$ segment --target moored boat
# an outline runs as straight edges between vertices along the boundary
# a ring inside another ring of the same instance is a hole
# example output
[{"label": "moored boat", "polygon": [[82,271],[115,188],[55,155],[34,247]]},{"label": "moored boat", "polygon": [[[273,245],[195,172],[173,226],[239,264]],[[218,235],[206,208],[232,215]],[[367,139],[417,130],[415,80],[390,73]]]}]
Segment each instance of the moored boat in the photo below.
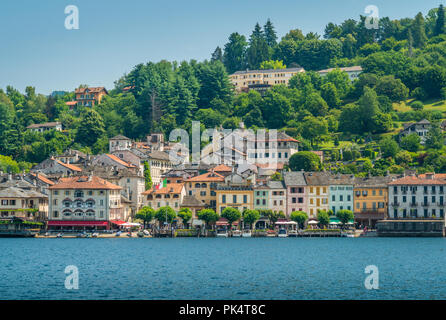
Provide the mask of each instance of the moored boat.
[{"label": "moored boat", "polygon": [[235,237],[241,237],[242,233],[240,230],[233,230],[232,232],[232,236]]},{"label": "moored boat", "polygon": [[279,229],[278,233],[278,237],[288,237],[288,233],[286,229]]},{"label": "moored boat", "polygon": [[248,237],[252,237],[252,233],[250,229],[245,229],[244,231],[243,229],[242,237],[246,238]]}]

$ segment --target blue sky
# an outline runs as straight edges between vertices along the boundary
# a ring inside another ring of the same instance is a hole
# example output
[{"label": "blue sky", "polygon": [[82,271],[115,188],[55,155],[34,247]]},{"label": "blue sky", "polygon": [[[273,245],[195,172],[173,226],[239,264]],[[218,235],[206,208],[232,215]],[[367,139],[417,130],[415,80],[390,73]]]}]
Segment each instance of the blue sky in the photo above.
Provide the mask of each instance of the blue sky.
[{"label": "blue sky", "polygon": [[[426,14],[429,9],[446,2],[442,0],[286,0],[166,0],[162,1],[142,0],[48,0],[44,1],[26,0],[0,0],[0,88],[12,85],[21,91],[28,85],[36,86],[37,92],[48,94],[54,90],[72,90],[80,84],[112,88],[115,80],[141,62],[166,60],[203,60],[209,57],[215,47],[224,45],[230,33],[237,31],[248,37],[257,21],[262,25],[270,17],[280,38],[290,29],[299,28],[306,33],[312,31],[322,34],[327,22],[339,23],[348,18],[358,19],[367,5],[377,5],[380,17],[388,16],[392,18],[412,17],[420,11]],[[69,5],[76,5],[79,9],[79,30],[66,30],[64,26],[65,17],[64,8]]]}]

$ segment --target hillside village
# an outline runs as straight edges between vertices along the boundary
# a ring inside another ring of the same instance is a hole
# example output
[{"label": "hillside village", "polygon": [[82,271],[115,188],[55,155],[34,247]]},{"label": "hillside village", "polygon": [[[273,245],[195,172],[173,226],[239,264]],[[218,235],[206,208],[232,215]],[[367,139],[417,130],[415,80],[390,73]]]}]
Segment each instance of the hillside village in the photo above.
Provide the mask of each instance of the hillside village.
[{"label": "hillside village", "polygon": [[[168,225],[184,229],[246,226],[259,229],[275,228],[277,221],[297,223],[300,229],[354,226],[359,229],[375,229],[381,220],[383,233],[427,232],[444,233],[443,189],[446,183],[446,30],[444,9],[442,5],[424,14],[420,12],[413,18],[393,20],[387,17],[379,19],[379,29],[366,29],[364,18],[344,20],[341,24],[327,23],[323,36],[293,28],[279,40],[270,19],[262,27],[257,23],[249,38],[236,32],[232,33],[223,48],[217,47],[208,61],[167,61],[140,63],[116,81],[113,89],[82,84],[71,92],[56,90],[47,96],[36,92],[34,87],[28,86],[23,93],[9,85],[0,91],[0,212],[3,219],[21,219],[50,230],[111,230],[127,223],[142,223],[158,229]],[[210,141],[200,141],[200,160],[196,161],[192,144],[170,137],[175,128],[192,137],[196,122],[202,134],[207,129],[215,133]],[[396,221],[420,221],[420,230],[415,224],[402,227]],[[215,140],[237,142],[233,144],[214,144]]]}]

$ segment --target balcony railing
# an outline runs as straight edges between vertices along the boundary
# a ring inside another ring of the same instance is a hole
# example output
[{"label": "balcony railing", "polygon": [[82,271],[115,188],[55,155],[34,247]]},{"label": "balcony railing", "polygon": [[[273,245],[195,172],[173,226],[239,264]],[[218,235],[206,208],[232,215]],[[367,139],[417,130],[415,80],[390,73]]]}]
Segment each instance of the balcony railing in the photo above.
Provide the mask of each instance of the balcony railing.
[{"label": "balcony railing", "polygon": [[418,205],[418,203],[416,202],[412,202],[411,201],[410,206],[414,206],[413,207]]}]

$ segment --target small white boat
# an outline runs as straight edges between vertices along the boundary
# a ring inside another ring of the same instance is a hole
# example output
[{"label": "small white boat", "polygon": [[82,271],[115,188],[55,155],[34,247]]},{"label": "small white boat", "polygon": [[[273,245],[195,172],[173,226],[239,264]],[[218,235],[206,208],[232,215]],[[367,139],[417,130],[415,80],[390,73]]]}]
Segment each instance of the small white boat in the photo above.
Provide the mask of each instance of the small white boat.
[{"label": "small white boat", "polygon": [[245,229],[244,231],[243,229],[242,237],[244,237],[249,238],[247,237],[252,237],[252,233],[251,230],[247,229]]},{"label": "small white boat", "polygon": [[279,229],[278,233],[278,237],[288,237],[288,234],[286,229]]},{"label": "small white boat", "polygon": [[96,238],[100,235],[99,234],[95,232],[95,233],[92,234],[92,237]]},{"label": "small white boat", "polygon": [[118,237],[121,235],[121,231],[117,231],[119,232],[116,232],[115,236]]},{"label": "small white boat", "polygon": [[232,236],[235,237],[240,237],[242,236],[242,232],[239,230],[233,230],[232,232]]},{"label": "small white boat", "polygon": [[143,234],[147,236],[151,235],[149,234],[151,233],[147,230],[143,230]]},{"label": "small white boat", "polygon": [[63,237],[63,233],[58,233],[56,237],[58,238],[62,238]]},{"label": "small white boat", "polygon": [[298,234],[297,230],[289,230],[288,233],[288,237],[297,237],[298,235]]},{"label": "small white boat", "polygon": [[217,230],[216,236],[219,237],[226,237],[227,239],[228,235],[228,231],[226,230]]}]

